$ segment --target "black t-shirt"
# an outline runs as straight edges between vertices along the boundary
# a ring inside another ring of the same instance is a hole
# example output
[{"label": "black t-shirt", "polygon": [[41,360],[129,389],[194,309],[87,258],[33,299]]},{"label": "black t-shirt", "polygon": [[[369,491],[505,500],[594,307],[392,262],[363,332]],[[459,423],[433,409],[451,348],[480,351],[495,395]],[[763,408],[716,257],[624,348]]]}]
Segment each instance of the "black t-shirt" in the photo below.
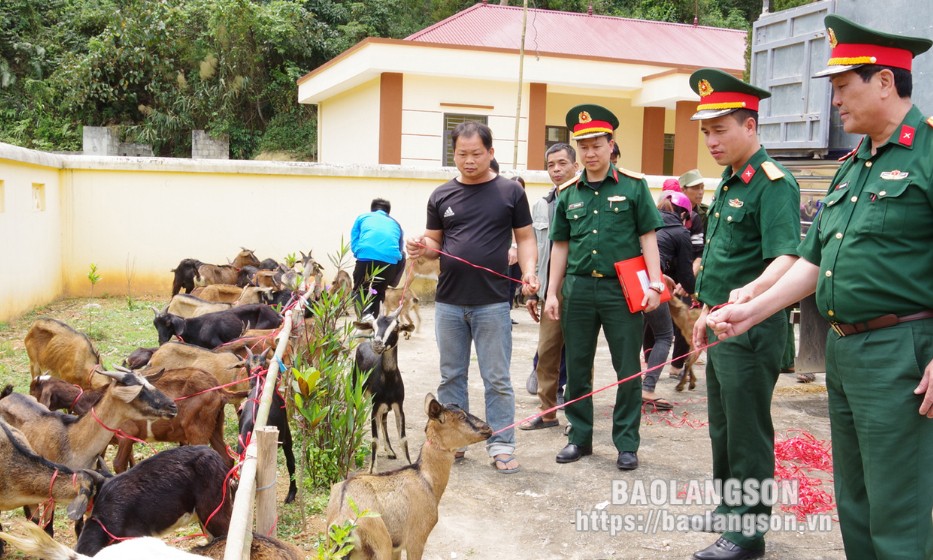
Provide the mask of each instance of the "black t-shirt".
[{"label": "black t-shirt", "polygon": [[[526,194],[520,183],[498,176],[492,180],[481,184],[465,185],[454,179],[438,187],[430,196],[427,207],[427,230],[443,230],[442,251],[508,276],[508,251],[511,244],[513,229],[529,226],[532,221]],[[435,301],[456,305],[484,305],[510,301],[513,285],[511,281],[441,254],[440,271]]]}]

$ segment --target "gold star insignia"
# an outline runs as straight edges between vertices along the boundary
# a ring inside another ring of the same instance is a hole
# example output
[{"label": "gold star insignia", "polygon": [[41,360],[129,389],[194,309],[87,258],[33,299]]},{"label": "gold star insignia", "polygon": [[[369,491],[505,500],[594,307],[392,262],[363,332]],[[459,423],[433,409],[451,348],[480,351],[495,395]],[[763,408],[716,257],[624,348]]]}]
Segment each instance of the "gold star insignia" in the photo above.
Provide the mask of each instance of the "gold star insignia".
[{"label": "gold star insignia", "polygon": [[827,28],[827,30],[830,46],[832,48],[836,48],[836,47],[838,43],[833,29],[831,28]]},{"label": "gold star insignia", "polygon": [[592,119],[590,115],[587,111],[581,111],[578,116],[579,122],[582,123],[587,123],[591,121]]},{"label": "gold star insignia", "polygon": [[699,81],[698,86],[698,91],[701,97],[705,97],[708,96],[714,92],[714,90],[709,81],[704,79]]}]

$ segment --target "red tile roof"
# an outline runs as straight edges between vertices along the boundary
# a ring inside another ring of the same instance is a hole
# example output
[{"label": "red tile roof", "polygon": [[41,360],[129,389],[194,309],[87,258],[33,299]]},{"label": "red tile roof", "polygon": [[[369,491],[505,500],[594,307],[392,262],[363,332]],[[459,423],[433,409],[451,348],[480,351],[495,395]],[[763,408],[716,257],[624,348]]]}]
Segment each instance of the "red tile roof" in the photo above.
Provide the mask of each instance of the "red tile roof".
[{"label": "red tile roof", "polygon": [[[742,71],[745,66],[746,31],[717,28],[537,9],[528,9],[525,47],[527,55],[535,53],[587,56],[668,65],[699,67],[713,67]],[[479,3],[406,38],[411,41],[518,50],[521,34],[522,8]]]}]

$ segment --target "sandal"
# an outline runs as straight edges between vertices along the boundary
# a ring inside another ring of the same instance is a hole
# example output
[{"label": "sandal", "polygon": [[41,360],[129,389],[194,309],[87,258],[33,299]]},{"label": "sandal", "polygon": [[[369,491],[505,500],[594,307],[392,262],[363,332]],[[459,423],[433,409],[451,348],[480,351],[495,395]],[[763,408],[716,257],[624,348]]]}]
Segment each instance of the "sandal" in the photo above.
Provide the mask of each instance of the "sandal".
[{"label": "sandal", "polygon": [[[498,474],[510,474],[519,472],[522,466],[512,468],[508,468],[507,464],[513,461],[517,461],[513,454],[502,454],[506,458],[502,459],[493,456],[494,462],[493,464]],[[504,468],[500,468],[501,464]]]},{"label": "sandal", "polygon": [[798,383],[804,383],[802,384],[809,383],[815,381],[815,375],[810,372],[803,372],[796,375]]},{"label": "sandal", "polygon": [[520,430],[530,431],[559,426],[559,422],[557,419],[549,420],[544,420],[543,417],[537,417],[533,419],[522,423],[518,426]]},{"label": "sandal", "polygon": [[643,408],[646,412],[655,411],[665,411],[672,410],[673,406],[670,402],[663,398],[659,397],[660,398],[650,399],[642,398]]},{"label": "sandal", "polygon": [[669,378],[679,379],[681,376],[683,372],[683,368],[678,369],[674,368],[670,368],[669,371]]}]

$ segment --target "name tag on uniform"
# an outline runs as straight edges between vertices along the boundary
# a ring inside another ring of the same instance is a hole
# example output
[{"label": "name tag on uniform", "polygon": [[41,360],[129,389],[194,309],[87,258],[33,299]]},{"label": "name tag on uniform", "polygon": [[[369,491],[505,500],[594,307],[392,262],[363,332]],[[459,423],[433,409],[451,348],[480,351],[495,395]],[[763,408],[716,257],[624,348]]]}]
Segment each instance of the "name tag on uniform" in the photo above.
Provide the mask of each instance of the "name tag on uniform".
[{"label": "name tag on uniform", "polygon": [[626,198],[625,196],[612,196],[607,198],[608,202],[612,203],[613,202],[621,202],[627,199]]},{"label": "name tag on uniform", "polygon": [[571,210],[579,208],[584,206],[584,202],[579,202],[577,203],[573,203],[569,205],[568,206],[568,210]]},{"label": "name tag on uniform", "polygon": [[891,170],[893,171],[883,172],[880,175],[881,179],[888,180],[902,180],[907,178],[909,174],[908,172],[902,172],[898,170]]}]

